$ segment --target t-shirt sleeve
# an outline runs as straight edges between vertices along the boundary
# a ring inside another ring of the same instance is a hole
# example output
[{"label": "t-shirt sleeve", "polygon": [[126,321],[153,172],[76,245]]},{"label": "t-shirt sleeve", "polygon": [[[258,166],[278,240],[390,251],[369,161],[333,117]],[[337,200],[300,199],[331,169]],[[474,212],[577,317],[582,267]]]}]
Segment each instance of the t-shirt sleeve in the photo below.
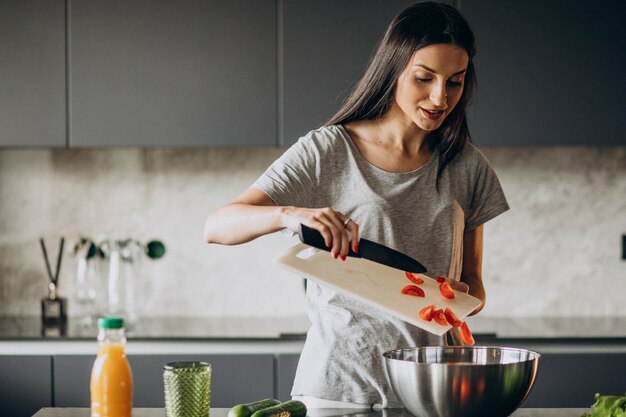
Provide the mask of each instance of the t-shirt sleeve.
[{"label": "t-shirt sleeve", "polygon": [[312,196],[314,192],[316,183],[315,176],[319,160],[315,151],[311,145],[311,139],[305,136],[289,148],[284,154],[271,164],[263,174],[251,186],[264,192],[279,206],[290,205],[301,207],[312,207]]},{"label": "t-shirt sleeve", "polygon": [[465,230],[470,231],[508,210],[509,206],[498,178],[493,168],[483,154],[477,150],[473,191],[471,195],[469,208],[465,223]]}]

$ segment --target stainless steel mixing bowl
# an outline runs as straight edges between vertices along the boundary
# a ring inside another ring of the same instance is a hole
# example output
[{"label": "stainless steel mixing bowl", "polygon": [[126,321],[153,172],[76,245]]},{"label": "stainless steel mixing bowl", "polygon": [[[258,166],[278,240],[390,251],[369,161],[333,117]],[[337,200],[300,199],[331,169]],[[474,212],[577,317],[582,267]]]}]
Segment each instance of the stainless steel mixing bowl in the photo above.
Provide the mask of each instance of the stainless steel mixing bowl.
[{"label": "stainless steel mixing bowl", "polygon": [[383,356],[388,379],[396,396],[408,411],[418,417],[491,417],[508,416],[519,407],[529,393],[535,381],[540,357],[538,353],[522,349],[494,347],[418,347],[385,352]]}]

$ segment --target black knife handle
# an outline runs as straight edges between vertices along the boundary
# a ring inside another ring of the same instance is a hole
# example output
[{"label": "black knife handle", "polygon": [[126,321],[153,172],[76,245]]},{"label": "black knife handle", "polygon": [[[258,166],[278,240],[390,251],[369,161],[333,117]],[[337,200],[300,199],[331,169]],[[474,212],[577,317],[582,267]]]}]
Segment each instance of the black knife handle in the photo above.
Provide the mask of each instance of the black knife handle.
[{"label": "black knife handle", "polygon": [[[300,241],[304,243],[319,249],[327,251],[330,251],[330,248],[326,246],[324,239],[321,233],[318,231],[302,224],[300,226],[299,235]],[[348,256],[360,258],[361,256],[357,253],[353,252],[351,248],[349,250]]]}]

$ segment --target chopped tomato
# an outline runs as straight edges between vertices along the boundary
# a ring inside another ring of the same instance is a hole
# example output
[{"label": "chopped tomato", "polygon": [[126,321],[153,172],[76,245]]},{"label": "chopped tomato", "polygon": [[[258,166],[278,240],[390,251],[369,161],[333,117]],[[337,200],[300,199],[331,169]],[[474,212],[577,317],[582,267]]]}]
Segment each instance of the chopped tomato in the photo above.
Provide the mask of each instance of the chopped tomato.
[{"label": "chopped tomato", "polygon": [[442,309],[438,309],[433,312],[433,319],[439,324],[443,326],[447,326],[448,324],[444,311]]},{"label": "chopped tomato", "polygon": [[446,278],[442,276],[437,276],[436,279],[437,282],[440,283],[444,283],[446,280]]},{"label": "chopped tomato", "polygon": [[435,305],[429,305],[421,310],[418,315],[424,320],[428,321],[432,321],[433,317],[433,313],[435,310]]},{"label": "chopped tomato", "polygon": [[460,333],[461,339],[465,345],[474,345],[475,343],[472,333],[470,331],[466,322],[462,322],[461,326],[460,327]]},{"label": "chopped tomato", "polygon": [[420,288],[415,285],[409,284],[402,288],[401,293],[404,294],[421,297],[424,297],[425,295],[424,291]]},{"label": "chopped tomato", "polygon": [[424,281],[422,278],[418,277],[416,273],[405,271],[405,274],[407,278],[415,284],[419,285],[424,283]]},{"label": "chopped tomato", "polygon": [[439,288],[442,295],[443,296],[448,299],[454,299],[455,295],[453,290],[449,283],[445,282],[440,284]]},{"label": "chopped tomato", "polygon": [[455,314],[448,306],[446,309],[445,307],[444,313],[448,323],[454,327],[460,327],[462,323]]}]

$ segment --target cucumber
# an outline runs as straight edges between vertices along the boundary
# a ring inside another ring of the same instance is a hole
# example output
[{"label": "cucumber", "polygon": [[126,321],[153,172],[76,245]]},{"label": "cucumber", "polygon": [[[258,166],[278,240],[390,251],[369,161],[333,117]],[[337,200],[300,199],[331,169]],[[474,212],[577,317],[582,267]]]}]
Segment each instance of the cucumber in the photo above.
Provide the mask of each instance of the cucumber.
[{"label": "cucumber", "polygon": [[262,409],[257,411],[253,413],[251,417],[306,417],[307,411],[305,404],[297,400],[290,400],[277,405]]},{"label": "cucumber", "polygon": [[246,404],[240,404],[236,405],[229,410],[228,417],[251,417],[251,415],[257,411],[280,404],[281,403],[278,399],[269,398]]}]

